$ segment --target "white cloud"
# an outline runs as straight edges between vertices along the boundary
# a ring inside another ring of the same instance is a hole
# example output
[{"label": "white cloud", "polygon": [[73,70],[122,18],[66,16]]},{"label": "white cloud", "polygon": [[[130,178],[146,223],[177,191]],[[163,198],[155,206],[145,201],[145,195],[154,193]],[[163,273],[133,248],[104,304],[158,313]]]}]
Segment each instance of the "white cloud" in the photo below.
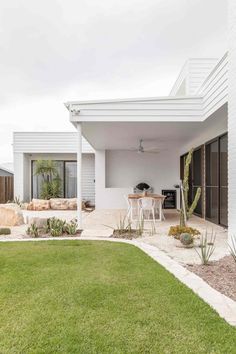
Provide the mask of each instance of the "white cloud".
[{"label": "white cloud", "polygon": [[221,56],[226,50],[226,24],[227,12],[225,0],[128,0],[124,1],[112,0],[52,0],[48,1],[14,0],[0,4],[0,124],[0,162],[11,159],[11,135],[13,130],[48,129],[73,129],[68,122],[68,114],[62,103],[68,100],[163,95],[168,93],[183,63],[188,57]]}]

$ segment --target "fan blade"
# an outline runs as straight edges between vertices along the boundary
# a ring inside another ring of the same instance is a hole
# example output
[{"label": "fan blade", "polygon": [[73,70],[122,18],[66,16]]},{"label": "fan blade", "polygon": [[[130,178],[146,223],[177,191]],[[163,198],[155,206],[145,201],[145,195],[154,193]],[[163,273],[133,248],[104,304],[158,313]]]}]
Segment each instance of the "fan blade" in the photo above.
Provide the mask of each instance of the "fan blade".
[{"label": "fan blade", "polygon": [[149,150],[144,150],[143,153],[148,153],[155,154],[159,154],[160,152],[160,150],[151,150],[153,151]]}]

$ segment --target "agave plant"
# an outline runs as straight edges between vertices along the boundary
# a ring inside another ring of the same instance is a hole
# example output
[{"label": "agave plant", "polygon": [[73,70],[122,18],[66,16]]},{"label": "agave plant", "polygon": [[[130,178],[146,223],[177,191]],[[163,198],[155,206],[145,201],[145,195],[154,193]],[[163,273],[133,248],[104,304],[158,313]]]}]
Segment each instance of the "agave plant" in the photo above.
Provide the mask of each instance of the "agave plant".
[{"label": "agave plant", "polygon": [[230,252],[235,262],[236,262],[236,237],[234,236],[233,235],[228,243],[228,247],[229,245]]},{"label": "agave plant", "polygon": [[201,260],[201,263],[204,265],[208,265],[211,257],[213,253],[215,250],[215,244],[216,234],[212,231],[209,239],[208,231],[206,230],[204,235],[201,236],[200,245],[200,252],[195,248],[196,251],[198,255]]}]

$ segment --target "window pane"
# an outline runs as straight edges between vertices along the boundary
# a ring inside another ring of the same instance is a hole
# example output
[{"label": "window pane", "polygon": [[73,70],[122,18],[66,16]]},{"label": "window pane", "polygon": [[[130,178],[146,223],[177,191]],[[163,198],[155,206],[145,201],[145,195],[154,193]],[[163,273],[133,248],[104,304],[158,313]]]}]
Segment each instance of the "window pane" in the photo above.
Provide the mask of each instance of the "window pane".
[{"label": "window pane", "polygon": [[226,187],[222,187],[220,190],[220,224],[227,226],[228,226],[228,188]]},{"label": "window pane", "polygon": [[206,217],[212,221],[212,222],[216,223],[220,222],[218,220],[218,187],[206,187]]},{"label": "window pane", "polygon": [[77,196],[77,163],[75,162],[66,162],[65,165],[65,197],[68,198],[73,198]]},{"label": "window pane", "polygon": [[[197,214],[201,216],[202,214],[202,195],[203,191],[201,191],[201,195],[199,199],[196,207],[194,211]],[[193,189],[193,193],[195,197],[198,187],[194,187]]]},{"label": "window pane", "polygon": [[219,182],[218,173],[219,169],[218,146],[218,140],[216,140],[206,146],[206,185],[209,186],[218,186]]},{"label": "window pane", "polygon": [[224,136],[220,138],[220,182],[221,186],[225,186],[225,188],[228,184],[228,145],[228,141],[227,136]]},{"label": "window pane", "polygon": [[227,226],[228,224],[228,138],[226,134],[225,136],[221,137],[220,140],[220,223],[223,225]]},{"label": "window pane", "polygon": [[[33,198],[41,198],[42,187],[43,181],[43,177],[40,175],[35,175],[36,167],[36,161],[32,161],[32,183],[32,194]],[[64,193],[64,176],[63,165],[64,165],[63,161],[54,161],[55,165],[60,181],[61,189],[61,193],[60,197],[63,197]]]},{"label": "window pane", "polygon": [[201,186],[202,182],[202,176],[201,155],[201,149],[199,149],[193,152],[193,182],[194,186]]}]

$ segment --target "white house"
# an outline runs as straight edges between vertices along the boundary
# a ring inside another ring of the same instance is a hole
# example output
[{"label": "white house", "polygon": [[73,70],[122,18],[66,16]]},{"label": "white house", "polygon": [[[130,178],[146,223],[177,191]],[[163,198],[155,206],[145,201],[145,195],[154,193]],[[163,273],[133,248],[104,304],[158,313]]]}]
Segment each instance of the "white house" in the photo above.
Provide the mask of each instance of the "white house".
[{"label": "white house", "polygon": [[[174,190],[183,172],[184,159],[190,148],[194,148],[193,160],[190,183],[190,201],[197,187],[202,187],[202,196],[195,211],[198,215],[215,223],[228,226],[228,112],[228,83],[229,57],[226,53],[222,58],[190,59],[185,64],[168,97],[90,101],[86,102],[69,102],[65,104],[69,111],[71,123],[76,127],[78,133],[20,132],[14,133],[14,143],[15,195],[26,201],[40,196],[40,180],[34,174],[34,162],[39,159],[55,159],[58,164],[58,170],[63,181],[63,197],[73,197],[77,194],[79,199],[86,199],[95,204],[96,208],[126,208],[124,196],[131,192],[138,183],[144,182],[150,185],[157,194],[165,190]],[[177,188],[177,206],[179,206],[179,192]]]},{"label": "white house", "polygon": [[[129,99],[67,102],[66,106],[69,111],[71,123],[75,126],[78,132],[78,161],[81,157],[81,140],[83,135],[95,150],[95,203],[97,208],[121,208],[125,206],[124,194],[128,194],[140,182],[147,182],[158,194],[164,189],[174,189],[174,185],[178,184],[183,167],[184,158],[190,148],[194,148],[192,172],[190,183],[190,199],[199,185],[202,189],[202,197],[197,208],[197,214],[215,223],[227,226],[228,222],[228,113],[228,86],[229,56],[227,52],[222,58],[192,59],[188,60],[181,71],[168,97]],[[84,165],[78,164],[78,197],[82,194],[81,175]]]},{"label": "white house", "polygon": [[[62,181],[62,196],[67,198],[76,197],[77,183],[76,173],[77,169],[76,165],[78,140],[76,132],[14,132],[13,137],[14,169],[15,170],[14,187],[14,195],[24,201],[28,201],[33,198],[40,198],[40,194],[41,184],[40,177],[36,176],[34,172],[36,161],[40,159],[48,159],[56,161],[59,175]],[[89,201],[93,205],[95,202],[95,160],[93,148],[83,138],[82,145],[82,160],[83,164],[82,183],[82,199]]]}]

